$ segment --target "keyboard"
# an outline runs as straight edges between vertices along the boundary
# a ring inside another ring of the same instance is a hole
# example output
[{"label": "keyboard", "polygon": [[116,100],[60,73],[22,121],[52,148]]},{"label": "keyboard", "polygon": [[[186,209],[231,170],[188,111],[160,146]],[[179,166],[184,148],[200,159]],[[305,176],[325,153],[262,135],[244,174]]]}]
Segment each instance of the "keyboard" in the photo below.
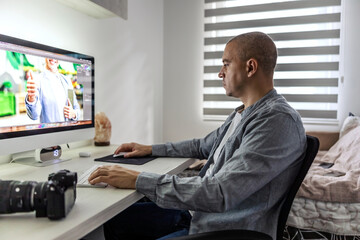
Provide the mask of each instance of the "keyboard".
[{"label": "keyboard", "polygon": [[108,185],[105,183],[98,183],[93,185],[88,182],[88,178],[91,174],[94,171],[99,167],[102,165],[94,165],[88,169],[79,177],[78,178],[77,187],[91,187],[104,188]]}]

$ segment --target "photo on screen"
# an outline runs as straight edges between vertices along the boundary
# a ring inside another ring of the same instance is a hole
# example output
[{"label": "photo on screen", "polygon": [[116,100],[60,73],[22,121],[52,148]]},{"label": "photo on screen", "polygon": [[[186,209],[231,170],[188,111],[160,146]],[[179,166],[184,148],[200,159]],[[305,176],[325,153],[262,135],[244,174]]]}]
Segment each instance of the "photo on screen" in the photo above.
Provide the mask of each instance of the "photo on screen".
[{"label": "photo on screen", "polygon": [[17,52],[2,48],[0,44],[0,132],[19,131],[25,131],[33,129],[59,127],[63,126],[87,124],[91,119],[92,115],[91,90],[91,63],[84,61],[74,60],[70,57],[63,57],[56,58],[56,55],[46,55],[42,56],[38,53],[34,54],[22,51]]}]

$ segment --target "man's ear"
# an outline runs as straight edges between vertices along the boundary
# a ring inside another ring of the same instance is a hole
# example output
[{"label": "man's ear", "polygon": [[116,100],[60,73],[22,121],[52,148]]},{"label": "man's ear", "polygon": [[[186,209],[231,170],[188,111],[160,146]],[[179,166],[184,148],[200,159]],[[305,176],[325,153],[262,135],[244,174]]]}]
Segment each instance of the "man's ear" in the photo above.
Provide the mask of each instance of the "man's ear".
[{"label": "man's ear", "polygon": [[246,65],[247,63],[247,75],[248,77],[252,77],[256,72],[258,67],[258,63],[256,59],[252,58],[251,58],[247,61]]}]

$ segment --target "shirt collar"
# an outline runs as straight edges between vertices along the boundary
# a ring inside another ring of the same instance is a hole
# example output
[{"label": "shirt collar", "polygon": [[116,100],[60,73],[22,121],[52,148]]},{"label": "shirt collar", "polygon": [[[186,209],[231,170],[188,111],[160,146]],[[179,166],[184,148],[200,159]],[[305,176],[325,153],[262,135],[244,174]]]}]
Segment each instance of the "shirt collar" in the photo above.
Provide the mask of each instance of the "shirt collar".
[{"label": "shirt collar", "polygon": [[249,114],[250,113],[260,105],[267,101],[269,99],[277,95],[277,92],[274,88],[270,91],[260,99],[252,105],[245,109],[243,108],[245,108],[244,104],[236,108],[235,109],[236,112],[240,111],[240,112],[243,117]]}]

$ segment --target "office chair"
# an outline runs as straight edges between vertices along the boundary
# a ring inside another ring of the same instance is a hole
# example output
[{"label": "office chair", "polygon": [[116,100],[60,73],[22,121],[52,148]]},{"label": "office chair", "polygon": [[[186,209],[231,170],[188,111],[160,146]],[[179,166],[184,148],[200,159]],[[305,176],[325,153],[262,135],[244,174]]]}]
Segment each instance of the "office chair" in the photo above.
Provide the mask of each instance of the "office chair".
[{"label": "office chair", "polygon": [[[300,187],[302,182],[306,175],[319,149],[319,140],[315,137],[307,135],[307,145],[306,154],[299,172],[287,194],[284,202],[281,208],[278,220],[277,229],[277,234],[276,239],[279,240],[283,239],[284,230],[286,225],[287,220],[292,204],[297,192]],[[235,229],[233,230],[224,230],[209,232],[194,234],[186,236],[171,238],[171,240],[236,240],[272,240],[272,237],[264,233],[248,230]]]}]

